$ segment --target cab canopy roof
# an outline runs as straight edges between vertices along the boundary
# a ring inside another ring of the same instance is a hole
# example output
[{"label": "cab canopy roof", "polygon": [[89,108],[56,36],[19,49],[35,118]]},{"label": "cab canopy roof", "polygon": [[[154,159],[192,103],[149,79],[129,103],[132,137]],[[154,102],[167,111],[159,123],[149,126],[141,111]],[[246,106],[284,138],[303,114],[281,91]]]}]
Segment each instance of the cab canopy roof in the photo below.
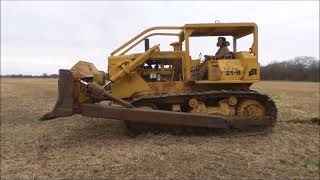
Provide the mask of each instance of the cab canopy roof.
[{"label": "cab canopy roof", "polygon": [[[185,34],[187,34],[191,37],[208,36],[232,36],[237,39],[250,34],[255,33],[256,38],[257,26],[255,23],[203,23],[201,24],[186,24],[183,26],[158,26],[149,28],[143,31],[119,47],[111,53],[111,57],[117,53],[125,48],[141,37],[142,38],[125,50],[121,55],[125,54],[127,52],[145,39],[149,38],[149,37],[158,35],[169,36],[179,36],[179,42],[182,43],[185,39]],[[154,33],[146,34],[156,30],[180,30],[180,33]]]},{"label": "cab canopy roof", "polygon": [[182,35],[187,31],[191,31],[190,37],[205,36],[233,36],[237,38],[238,38],[251,34],[255,32],[258,26],[254,23],[207,23],[205,24],[185,24],[184,29],[185,32],[181,32],[181,36]]}]

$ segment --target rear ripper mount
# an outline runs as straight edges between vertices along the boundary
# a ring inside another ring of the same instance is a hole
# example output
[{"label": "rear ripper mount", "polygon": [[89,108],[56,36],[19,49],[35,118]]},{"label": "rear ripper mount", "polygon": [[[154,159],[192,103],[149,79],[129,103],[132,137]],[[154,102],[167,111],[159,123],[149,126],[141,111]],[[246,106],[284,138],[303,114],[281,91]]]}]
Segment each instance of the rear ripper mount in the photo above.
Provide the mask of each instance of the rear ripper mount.
[{"label": "rear ripper mount", "polygon": [[[253,128],[266,129],[274,126],[277,118],[277,110],[273,101],[265,95],[254,91],[231,91],[229,90],[200,92],[196,92],[192,94],[178,95],[182,97],[191,96],[195,94],[205,96],[218,96],[222,94],[230,93],[236,96],[246,96],[254,97],[262,101],[268,107],[266,115],[262,119],[256,120],[246,117],[234,116],[198,114],[183,112],[177,112],[162,110],[145,109],[133,106],[134,102],[129,102],[114,96],[109,93],[101,86],[94,82],[85,82],[82,80],[76,80],[70,70],[61,69],[59,72],[58,90],[59,96],[57,101],[52,111],[46,114],[39,119],[42,121],[48,120],[60,117],[72,116],[74,114],[80,114],[84,116],[91,117],[111,119],[121,120],[132,123],[170,126],[199,127],[223,129],[232,129],[234,128],[244,130]],[[80,81],[85,88],[86,94],[92,98],[91,100],[85,103],[79,103],[74,95],[74,82]],[[133,101],[143,100],[146,101],[149,99],[160,100],[174,95],[164,94],[166,95],[162,95],[137,98]],[[103,100],[110,100],[117,104],[121,105],[121,107],[109,106],[105,106],[95,103]]]}]

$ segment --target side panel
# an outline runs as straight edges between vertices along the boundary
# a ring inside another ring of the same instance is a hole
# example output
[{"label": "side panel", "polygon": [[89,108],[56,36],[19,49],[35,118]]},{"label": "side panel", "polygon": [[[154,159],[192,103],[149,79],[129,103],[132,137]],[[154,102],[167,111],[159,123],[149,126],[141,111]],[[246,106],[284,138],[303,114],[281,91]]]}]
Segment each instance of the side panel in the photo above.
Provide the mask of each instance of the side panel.
[{"label": "side panel", "polygon": [[241,62],[245,72],[244,71],[244,75],[243,79],[245,82],[245,80],[249,81],[252,80],[256,80],[256,81],[260,80],[260,65],[258,62],[257,58],[250,53],[248,52],[243,51],[235,53],[235,57],[241,60]]},{"label": "side panel", "polygon": [[122,78],[116,82],[111,84],[111,94],[117,97],[122,98],[128,98],[130,97],[137,92],[142,93],[150,92],[151,90],[147,83],[143,80],[139,74],[135,72],[135,73],[129,76],[126,76]]},{"label": "side panel", "polygon": [[239,52],[235,53],[235,59],[227,59],[215,60],[211,60],[207,62],[208,78],[195,82],[200,84],[211,83],[209,84],[216,83],[253,83],[260,80],[260,65],[258,62],[257,58],[248,52]]},{"label": "side panel", "polygon": [[208,80],[213,80],[211,81],[220,80],[220,81],[227,80],[239,80],[243,78],[244,74],[244,69],[240,60],[212,60],[208,62]]}]

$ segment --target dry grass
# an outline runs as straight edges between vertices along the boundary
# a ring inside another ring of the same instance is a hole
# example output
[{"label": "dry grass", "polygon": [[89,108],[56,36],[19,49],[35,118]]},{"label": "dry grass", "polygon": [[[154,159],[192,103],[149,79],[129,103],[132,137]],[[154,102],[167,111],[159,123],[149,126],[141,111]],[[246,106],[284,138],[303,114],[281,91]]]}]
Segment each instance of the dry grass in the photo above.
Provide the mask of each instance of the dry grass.
[{"label": "dry grass", "polygon": [[41,179],[53,178],[58,179],[83,178],[106,179],[152,179],[156,178],[173,179],[216,178],[227,179],[244,178],[281,179],[296,178],[319,179],[319,169],[320,163],[319,156],[319,125],[310,122],[310,118],[319,118],[319,83],[287,82],[262,82],[255,84],[253,88],[267,93],[274,98],[279,109],[279,120],[272,134],[262,136],[234,137],[205,136],[185,135],[177,136],[165,134],[159,135],[146,134],[133,138],[126,136],[126,130],[124,125],[121,121],[87,118],[76,116],[44,122],[36,121],[40,116],[51,109],[55,102],[57,94],[56,80],[40,79],[1,79],[1,179],[30,179],[34,178]]}]

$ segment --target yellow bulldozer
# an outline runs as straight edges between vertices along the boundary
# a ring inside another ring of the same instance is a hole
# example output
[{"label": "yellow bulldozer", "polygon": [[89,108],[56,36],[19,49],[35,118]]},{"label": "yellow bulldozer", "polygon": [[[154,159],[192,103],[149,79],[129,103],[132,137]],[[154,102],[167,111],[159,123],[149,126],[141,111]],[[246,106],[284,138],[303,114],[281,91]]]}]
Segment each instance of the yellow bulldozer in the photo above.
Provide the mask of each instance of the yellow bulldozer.
[{"label": "yellow bulldozer", "polygon": [[[148,125],[153,126],[173,127],[177,126],[190,127],[199,127],[219,129],[257,129],[261,131],[272,128],[275,124],[277,119],[277,109],[274,102],[266,95],[249,89],[251,85],[260,80],[260,66],[258,62],[258,29],[256,23],[204,23],[200,24],[186,24],[182,26],[163,26],[153,27],[145,30],[112,52],[108,59],[108,72],[99,71],[91,62],[80,61],[69,70],[60,69],[58,83],[59,97],[53,110],[40,118],[46,120],[78,114],[89,117],[123,120],[130,131],[139,127]],[[192,44],[190,40],[195,37],[210,38],[217,38],[216,46],[219,48],[217,52],[195,58],[190,56]],[[177,41],[171,43],[172,51],[161,51],[159,43],[150,48],[150,38],[155,36],[165,36],[176,37]],[[238,42],[250,36],[252,42],[249,48],[243,51],[238,50]],[[128,54],[128,52],[144,42],[144,52]],[[232,42],[232,50],[228,49]],[[174,34],[168,31],[177,31]]]}]

